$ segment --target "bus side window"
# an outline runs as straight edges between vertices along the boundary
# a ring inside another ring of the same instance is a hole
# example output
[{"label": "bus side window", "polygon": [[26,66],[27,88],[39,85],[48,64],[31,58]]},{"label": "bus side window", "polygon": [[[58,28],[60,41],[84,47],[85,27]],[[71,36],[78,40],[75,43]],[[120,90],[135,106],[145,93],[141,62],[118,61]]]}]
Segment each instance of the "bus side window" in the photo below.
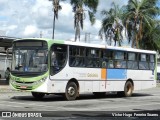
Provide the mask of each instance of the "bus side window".
[{"label": "bus side window", "polygon": [[86,62],[86,66],[88,67],[95,68],[100,68],[102,66],[101,63],[101,50],[99,49],[87,48],[86,52],[87,51],[86,59],[85,57]]},{"label": "bus side window", "polygon": [[154,70],[155,66],[155,55],[150,55],[149,58],[150,56],[149,60],[149,64],[150,70]]},{"label": "bus side window", "polygon": [[142,53],[143,54],[140,54],[139,68],[140,69],[144,69],[142,70],[146,69],[149,69],[149,66],[147,60],[147,55]]},{"label": "bus side window", "polygon": [[[70,46],[70,50],[69,65],[72,67],[84,67],[85,65],[85,60],[84,62],[85,54],[85,48],[84,47],[80,47]],[[76,54],[71,54],[74,53]]]},{"label": "bus side window", "polygon": [[138,69],[138,60],[137,62],[138,58],[138,54],[136,53],[130,53],[132,52],[128,53],[128,58],[127,65],[128,69]]},{"label": "bus side window", "polygon": [[76,60],[76,56],[75,58],[76,54],[76,48],[71,46],[69,48],[69,65],[73,67],[74,65],[75,67]]},{"label": "bus side window", "polygon": [[86,66],[89,67],[94,67],[92,66],[93,64],[92,59],[93,55],[92,57],[93,53],[92,55],[93,52],[92,49],[88,48],[87,47],[86,53],[87,51],[86,58]]},{"label": "bus side window", "polygon": [[103,50],[102,49],[101,54],[102,66],[101,64],[102,68],[106,68],[107,66],[107,61],[106,63],[107,57],[106,59],[106,54],[105,50]]},{"label": "bus side window", "polygon": [[116,61],[114,62],[115,64],[115,68],[121,68],[121,66],[120,61]]},{"label": "bus side window", "polygon": [[76,56],[74,60],[75,60],[74,64],[75,68],[77,66],[79,66],[79,62],[80,62],[79,56]]},{"label": "bus side window", "polygon": [[77,58],[73,57],[70,57],[70,66],[74,66],[74,65],[76,61],[75,59]]},{"label": "bus side window", "polygon": [[87,67],[93,67],[93,62],[92,58],[87,58]]},{"label": "bus side window", "polygon": [[102,59],[103,57],[102,62],[102,66],[106,65],[106,68],[114,68],[114,65],[113,60],[114,62],[113,57],[113,51],[111,50],[103,50],[102,52],[103,54]]},{"label": "bus side window", "polygon": [[108,67],[109,68],[114,68],[113,60],[109,60]]},{"label": "bus side window", "polygon": [[126,65],[127,61],[126,63],[127,56],[126,52],[122,51],[114,51],[114,67],[117,68],[126,68],[127,67],[127,63]]},{"label": "bus side window", "polygon": [[102,62],[102,68],[106,68],[107,64],[107,63],[104,59]]}]

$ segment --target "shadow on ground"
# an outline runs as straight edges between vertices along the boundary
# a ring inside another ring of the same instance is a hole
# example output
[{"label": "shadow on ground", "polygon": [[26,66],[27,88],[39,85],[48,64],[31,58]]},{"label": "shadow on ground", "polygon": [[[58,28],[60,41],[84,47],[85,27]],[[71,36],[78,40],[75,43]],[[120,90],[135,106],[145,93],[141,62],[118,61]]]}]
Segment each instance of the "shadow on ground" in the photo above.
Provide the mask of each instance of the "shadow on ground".
[{"label": "shadow on ground", "polygon": [[[77,98],[77,100],[89,100],[100,99],[104,99],[108,100],[107,99],[109,100],[109,98],[120,98],[129,99],[133,97],[141,97],[149,96],[153,96],[152,94],[140,93],[134,93],[132,96],[132,97],[121,97],[116,94],[106,94],[105,96],[101,97],[94,96],[93,94],[81,94],[80,97]],[[23,96],[14,96],[10,98],[12,99],[18,100],[33,101],[41,101],[45,102],[60,101],[65,101],[65,99],[62,95],[58,95],[50,94],[51,95],[47,95],[42,99],[36,99],[33,97],[31,96],[33,95],[27,96],[29,95]]]}]

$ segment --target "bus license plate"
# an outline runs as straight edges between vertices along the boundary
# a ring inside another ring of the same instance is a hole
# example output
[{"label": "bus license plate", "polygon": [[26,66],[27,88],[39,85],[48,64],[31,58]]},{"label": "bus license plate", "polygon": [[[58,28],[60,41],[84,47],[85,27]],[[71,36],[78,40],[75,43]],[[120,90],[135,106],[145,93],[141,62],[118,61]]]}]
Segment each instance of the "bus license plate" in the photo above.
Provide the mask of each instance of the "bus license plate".
[{"label": "bus license plate", "polygon": [[20,88],[25,89],[28,87],[26,86],[20,86]]}]

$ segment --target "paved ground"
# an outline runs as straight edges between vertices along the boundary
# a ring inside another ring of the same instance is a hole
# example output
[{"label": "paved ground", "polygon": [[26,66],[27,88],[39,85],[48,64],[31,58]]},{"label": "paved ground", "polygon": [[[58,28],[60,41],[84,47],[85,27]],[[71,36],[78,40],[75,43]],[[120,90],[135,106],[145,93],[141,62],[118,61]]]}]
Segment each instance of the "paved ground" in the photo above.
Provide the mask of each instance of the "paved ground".
[{"label": "paved ground", "polygon": [[[0,111],[4,111],[21,112],[28,114],[26,112],[41,112],[43,117],[47,116],[51,116],[55,119],[83,119],[96,119],[105,119],[107,115],[107,119],[116,119],[118,118],[123,120],[124,119],[134,119],[139,118],[135,115],[146,115],[145,119],[156,119],[154,120],[160,119],[160,113],[157,113],[157,111],[160,112],[160,88],[158,84],[158,87],[141,91],[135,91],[133,95],[133,97],[125,98],[127,97],[118,97],[117,95],[113,94],[109,94],[102,98],[97,98],[90,93],[84,94],[79,97],[78,100],[74,101],[65,101],[62,96],[50,95],[46,96],[44,99],[40,100],[35,100],[31,95],[29,92],[17,92],[12,90],[7,86],[0,86]],[[148,117],[152,115],[155,115],[155,117]],[[5,118],[0,118],[0,120],[3,120],[7,118]],[[54,119],[52,118],[42,118],[45,119]],[[119,116],[124,116],[122,117],[117,117]],[[143,117],[140,118],[143,119]]]}]

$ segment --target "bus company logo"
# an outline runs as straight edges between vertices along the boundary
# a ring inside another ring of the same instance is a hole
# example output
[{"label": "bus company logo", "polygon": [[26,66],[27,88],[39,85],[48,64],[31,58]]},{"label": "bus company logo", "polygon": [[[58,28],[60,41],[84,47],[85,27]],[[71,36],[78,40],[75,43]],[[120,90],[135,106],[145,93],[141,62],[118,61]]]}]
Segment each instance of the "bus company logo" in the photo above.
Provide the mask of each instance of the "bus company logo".
[{"label": "bus company logo", "polygon": [[87,77],[98,77],[98,74],[96,73],[89,73],[88,72]]},{"label": "bus company logo", "polygon": [[79,77],[86,77],[86,73],[78,73],[79,75]]},{"label": "bus company logo", "polygon": [[2,112],[2,117],[11,117],[11,112]]}]

